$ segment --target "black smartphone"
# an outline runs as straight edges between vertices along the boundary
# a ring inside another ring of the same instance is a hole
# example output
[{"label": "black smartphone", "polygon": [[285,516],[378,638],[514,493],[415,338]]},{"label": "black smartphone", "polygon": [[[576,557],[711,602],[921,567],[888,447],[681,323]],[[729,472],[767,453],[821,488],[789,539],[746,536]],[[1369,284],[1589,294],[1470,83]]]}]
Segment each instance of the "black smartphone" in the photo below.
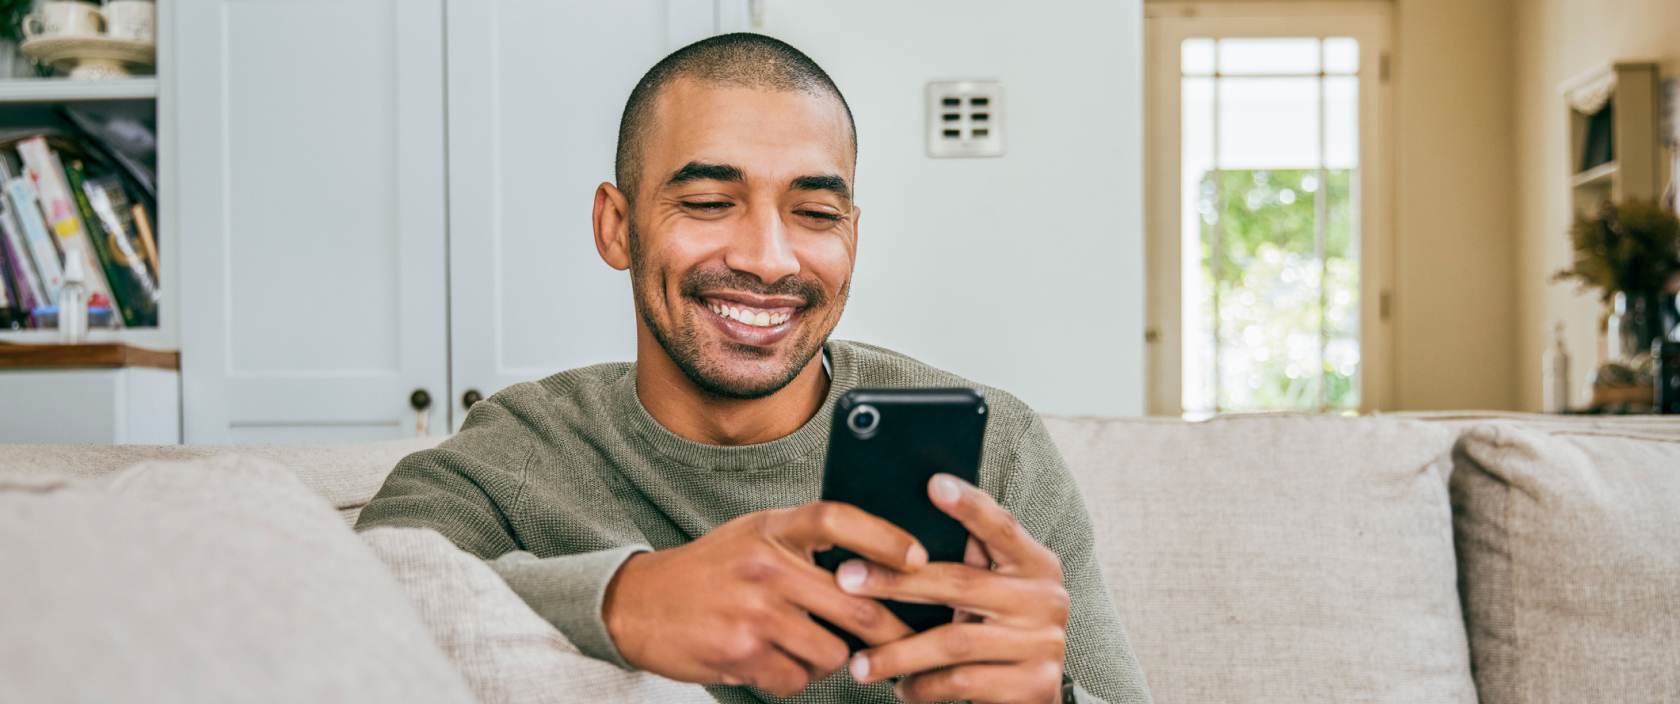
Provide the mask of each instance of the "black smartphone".
[{"label": "black smartphone", "polygon": [[[935,473],[948,473],[977,485],[987,414],[986,400],[978,390],[966,388],[931,388],[927,389],[854,389],[840,397],[833,416],[823,478],[822,499],[851,504],[893,523],[915,536],[928,552],[929,561],[962,562],[969,533],[960,523],[936,507],[928,496],[928,483]],[[952,622],[951,607],[882,600],[889,609],[916,632]],[[840,547],[816,554],[816,564],[830,571],[857,555]],[[820,623],[844,639],[853,652],[867,647],[862,640],[819,619]]]}]

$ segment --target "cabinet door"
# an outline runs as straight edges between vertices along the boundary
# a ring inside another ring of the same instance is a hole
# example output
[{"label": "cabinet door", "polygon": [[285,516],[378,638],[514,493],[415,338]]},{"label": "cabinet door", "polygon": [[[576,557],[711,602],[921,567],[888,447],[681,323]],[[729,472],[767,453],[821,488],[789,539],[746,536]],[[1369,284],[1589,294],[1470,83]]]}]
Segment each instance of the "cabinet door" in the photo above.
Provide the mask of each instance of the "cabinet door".
[{"label": "cabinet door", "polygon": [[626,0],[558,3],[509,0],[452,0],[448,3],[450,290],[454,423],[464,418],[462,397],[469,389],[486,396],[505,386],[587,364],[634,359],[634,315],[627,274],[607,267],[595,252],[590,218],[593,193],[599,182],[612,180],[618,121],[631,88],[646,70],[673,49],[742,22],[735,3],[688,0]]},{"label": "cabinet door", "polygon": [[410,393],[424,388],[435,400],[429,413],[431,433],[447,431],[447,320],[445,286],[443,0],[182,0],[175,14],[180,236],[184,432],[187,442],[348,442],[415,435]]}]

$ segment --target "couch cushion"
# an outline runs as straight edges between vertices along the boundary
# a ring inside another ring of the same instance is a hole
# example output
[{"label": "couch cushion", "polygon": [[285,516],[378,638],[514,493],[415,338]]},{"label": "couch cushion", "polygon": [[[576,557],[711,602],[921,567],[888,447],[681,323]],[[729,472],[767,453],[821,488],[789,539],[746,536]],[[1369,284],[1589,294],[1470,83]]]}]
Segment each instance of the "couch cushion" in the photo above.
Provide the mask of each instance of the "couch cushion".
[{"label": "couch cushion", "polygon": [[1486,704],[1600,701],[1680,701],[1680,531],[1680,423],[1671,419],[1663,428],[1636,424],[1590,427],[1495,424],[1472,429],[1463,436],[1452,485],[1466,613],[1478,686]]},{"label": "couch cushion", "polygon": [[332,503],[349,525],[353,525],[361,509],[371,498],[400,459],[413,452],[432,447],[443,440],[440,436],[340,446],[255,446],[37,445],[0,445],[0,477],[47,476],[89,477],[105,475],[139,462],[155,460],[174,461],[208,458],[235,453],[245,456],[272,461],[293,471],[302,482]]},{"label": "couch cushion", "polygon": [[1252,701],[1475,702],[1457,590],[1447,481],[1455,431],[1445,425],[1392,419],[1260,415],[1191,423],[1167,420],[1049,418],[1046,423],[1079,483],[1092,515],[1104,570],[1157,702]]},{"label": "couch cushion", "polygon": [[433,635],[484,704],[528,702],[658,702],[712,704],[714,699],[701,686],[676,682],[649,673],[624,671],[609,663],[585,657],[560,632],[529,608],[488,565],[431,529],[382,527],[360,533],[396,576]]},{"label": "couch cushion", "polygon": [[76,481],[43,476],[0,481],[0,560],[5,576],[0,617],[0,701],[294,702],[299,701],[470,702],[471,694],[383,566],[320,497],[307,490],[287,469],[257,459],[226,456],[192,462],[150,462],[102,478]]}]

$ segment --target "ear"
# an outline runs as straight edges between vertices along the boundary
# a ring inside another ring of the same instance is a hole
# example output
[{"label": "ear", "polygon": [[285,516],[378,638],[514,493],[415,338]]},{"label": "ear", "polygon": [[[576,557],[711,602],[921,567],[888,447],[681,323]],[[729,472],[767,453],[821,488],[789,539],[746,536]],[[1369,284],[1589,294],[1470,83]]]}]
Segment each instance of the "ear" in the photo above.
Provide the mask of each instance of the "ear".
[{"label": "ear", "polygon": [[628,201],[622,192],[612,183],[602,182],[595,192],[592,215],[595,244],[599,255],[605,263],[617,270],[627,270],[630,265],[629,231],[630,213]]},{"label": "ear", "polygon": [[854,204],[852,216],[852,256],[855,265],[857,253],[859,236],[860,238],[862,207]]}]

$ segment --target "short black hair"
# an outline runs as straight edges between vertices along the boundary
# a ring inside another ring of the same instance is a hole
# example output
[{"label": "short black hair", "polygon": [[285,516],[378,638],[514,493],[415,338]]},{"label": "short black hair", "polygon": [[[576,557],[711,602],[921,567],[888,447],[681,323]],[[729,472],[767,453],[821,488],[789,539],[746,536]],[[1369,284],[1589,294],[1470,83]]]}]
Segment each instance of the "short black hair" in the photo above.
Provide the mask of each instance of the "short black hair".
[{"label": "short black hair", "polygon": [[850,133],[854,162],[857,155],[856,127],[848,104],[831,77],[810,57],[783,41],[756,33],[729,33],[706,38],[679,49],[658,62],[640,79],[627,100],[620,122],[615,161],[616,183],[629,199],[634,199],[641,166],[642,141],[649,129],[654,109],[654,100],[662,88],[678,78],[690,78],[709,83],[718,83],[835,97],[843,107]]}]

